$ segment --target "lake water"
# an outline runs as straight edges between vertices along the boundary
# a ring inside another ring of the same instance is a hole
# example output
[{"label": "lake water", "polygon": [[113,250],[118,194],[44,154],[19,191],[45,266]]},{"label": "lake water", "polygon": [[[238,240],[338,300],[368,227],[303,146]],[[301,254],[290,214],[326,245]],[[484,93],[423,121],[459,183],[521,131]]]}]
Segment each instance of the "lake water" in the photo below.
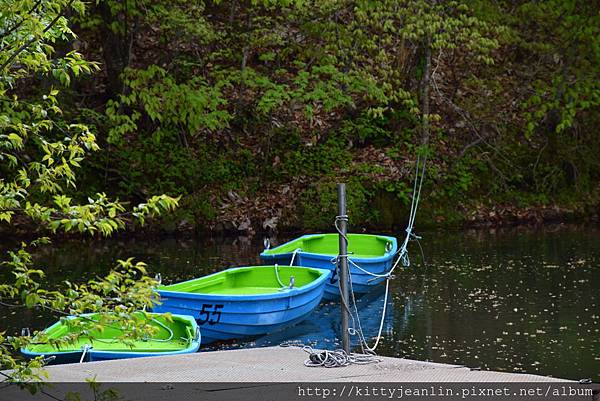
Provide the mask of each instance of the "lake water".
[{"label": "lake water", "polygon": [[[600,230],[593,228],[558,228],[541,230],[515,229],[499,231],[434,232],[421,233],[424,261],[416,242],[411,247],[411,267],[399,271],[391,284],[382,339],[377,351],[381,355],[457,364],[484,370],[533,373],[572,379],[590,378],[600,381]],[[88,279],[105,272],[120,258],[135,257],[148,263],[152,273],[161,272],[165,284],[200,276],[232,266],[259,264],[258,254],[262,249],[262,238],[198,239],[185,239],[85,241],[69,241],[47,247],[37,257],[51,281]],[[256,339],[223,344],[203,349],[271,346],[290,341],[331,349],[339,347],[339,303],[322,304],[310,319],[292,328]],[[2,308],[0,329],[17,334],[23,326],[41,330],[56,318],[43,313]],[[357,300],[362,329],[369,339],[376,335],[383,307],[384,293],[382,288]],[[274,245],[286,241],[287,236],[270,240]]]}]

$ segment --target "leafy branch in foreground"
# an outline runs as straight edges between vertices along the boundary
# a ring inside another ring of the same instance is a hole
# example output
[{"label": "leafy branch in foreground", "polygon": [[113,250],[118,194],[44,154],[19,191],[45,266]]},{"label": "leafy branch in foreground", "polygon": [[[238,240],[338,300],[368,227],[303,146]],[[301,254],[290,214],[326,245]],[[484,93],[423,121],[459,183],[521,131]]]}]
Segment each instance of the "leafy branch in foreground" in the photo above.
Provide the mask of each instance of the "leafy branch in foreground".
[{"label": "leafy branch in foreground", "polygon": [[[144,223],[147,219],[172,210],[178,205],[179,199],[164,195],[155,196],[129,210],[126,204],[100,193],[88,197],[86,202],[78,202],[71,191],[76,189],[77,177],[76,172],[89,154],[99,150],[95,136],[86,125],[65,121],[61,108],[61,89],[70,85],[73,80],[99,69],[98,64],[86,61],[77,51],[68,51],[59,56],[54,47],[59,43],[64,44],[76,38],[69,26],[68,15],[82,14],[86,7],[80,0],[44,0],[36,2],[0,0],[0,40],[0,189],[0,223],[14,228],[17,219],[29,219],[37,225],[54,233],[76,231],[80,233],[110,235],[130,222]],[[100,318],[94,322],[83,319],[75,329],[75,334],[53,342],[57,348],[110,325],[121,328],[123,340],[130,341],[150,335],[155,329],[143,322],[134,312],[149,309],[158,298],[154,290],[157,282],[148,276],[145,263],[129,260],[119,261],[119,265],[104,277],[99,277],[84,283],[65,282],[53,288],[47,288],[44,269],[35,265],[33,253],[36,248],[49,243],[51,238],[44,237],[7,252],[7,259],[0,262],[0,305],[11,308],[35,308],[45,310],[63,317],[98,311]],[[13,336],[0,329],[0,370],[10,369],[9,380],[23,382],[44,380],[48,378],[41,369],[45,362],[40,358],[25,362],[14,355],[33,340],[29,335]],[[36,341],[44,341],[44,334],[37,333]]]}]

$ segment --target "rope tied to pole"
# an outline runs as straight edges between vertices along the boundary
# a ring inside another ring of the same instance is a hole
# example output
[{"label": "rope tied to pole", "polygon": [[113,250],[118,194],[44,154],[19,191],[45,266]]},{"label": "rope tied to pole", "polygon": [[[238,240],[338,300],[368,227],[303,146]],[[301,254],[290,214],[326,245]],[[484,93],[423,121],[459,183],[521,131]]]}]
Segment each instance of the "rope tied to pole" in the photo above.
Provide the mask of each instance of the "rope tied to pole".
[{"label": "rope tied to pole", "polygon": [[[334,225],[336,229],[340,236],[342,236],[348,245],[349,241],[347,235],[342,232],[338,225],[338,222],[343,221],[348,222],[349,220],[349,216],[347,215],[337,215],[334,221]],[[347,255],[338,255],[338,259],[341,256],[349,256]]]},{"label": "rope tied to pole", "polygon": [[[416,241],[422,253],[422,249],[419,240],[423,238],[413,232],[424,179],[426,170],[426,162],[427,156],[417,155],[415,167],[415,177],[413,187],[413,193],[407,226],[405,230],[406,235],[402,244],[397,254],[398,256],[390,270],[382,274],[373,273],[363,268],[350,257],[351,252],[348,252],[344,255],[339,255],[330,261],[336,265],[336,273],[339,267],[339,261],[342,256],[346,257],[349,263],[357,269],[366,274],[372,276],[371,281],[383,278],[386,280],[386,285],[381,318],[377,336],[373,346],[369,346],[363,332],[354,292],[352,286],[352,274],[347,275],[350,287],[350,293],[352,297],[353,311],[351,310],[349,305],[344,302],[343,306],[349,313],[354,327],[347,329],[350,335],[358,335],[363,352],[367,351],[374,354],[377,347],[380,342],[386,315],[390,280],[394,278],[393,272],[401,262],[404,268],[410,267],[410,260],[408,252],[408,246],[411,241]],[[339,215],[335,217],[334,225],[340,236],[344,238],[348,244],[348,238],[340,229],[338,225],[338,221],[348,221],[348,215]],[[338,286],[341,292],[340,282],[338,280]]]}]

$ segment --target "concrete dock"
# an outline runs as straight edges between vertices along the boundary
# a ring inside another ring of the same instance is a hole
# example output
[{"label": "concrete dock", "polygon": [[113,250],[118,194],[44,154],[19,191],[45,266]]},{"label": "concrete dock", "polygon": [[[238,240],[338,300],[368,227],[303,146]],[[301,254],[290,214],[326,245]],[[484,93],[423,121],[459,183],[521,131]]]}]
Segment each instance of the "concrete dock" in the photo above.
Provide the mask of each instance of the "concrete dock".
[{"label": "concrete dock", "polygon": [[305,367],[303,362],[308,358],[308,354],[298,347],[267,347],[224,351],[202,352],[191,354],[160,357],[142,358],[51,366],[47,368],[50,381],[63,382],[78,382],[94,376],[100,382],[240,382],[344,382],[348,381],[377,382],[542,382],[564,381],[565,380],[535,375],[472,370],[461,366],[386,357],[381,357],[381,362],[365,365],[351,365],[339,368]]},{"label": "concrete dock", "polygon": [[[461,366],[386,357],[381,357],[378,363],[332,368],[304,366],[309,355],[299,347],[268,347],[225,351],[199,352],[194,354],[130,359],[51,366],[46,368],[50,385],[32,395],[18,386],[9,384],[0,387],[0,401],[41,401],[75,399],[83,401],[114,400],[149,401],[189,401],[193,400],[236,401],[305,401],[309,398],[325,399],[331,397],[361,400],[366,396],[380,400],[396,399],[422,401],[430,400],[461,401],[468,399],[535,401],[540,400],[598,401],[599,390],[597,385],[583,385],[573,381],[535,375],[474,370]],[[507,396],[478,398],[478,391],[504,392]],[[85,381],[93,378],[100,384],[95,391]],[[563,397],[568,391],[588,391],[582,395]],[[118,397],[102,397],[102,391],[113,391]],[[528,395],[517,398],[524,390]],[[78,398],[67,398],[75,392]],[[559,396],[547,396],[559,391]],[[538,396],[530,396],[531,392],[537,392]],[[431,396],[424,397],[425,392]]]}]

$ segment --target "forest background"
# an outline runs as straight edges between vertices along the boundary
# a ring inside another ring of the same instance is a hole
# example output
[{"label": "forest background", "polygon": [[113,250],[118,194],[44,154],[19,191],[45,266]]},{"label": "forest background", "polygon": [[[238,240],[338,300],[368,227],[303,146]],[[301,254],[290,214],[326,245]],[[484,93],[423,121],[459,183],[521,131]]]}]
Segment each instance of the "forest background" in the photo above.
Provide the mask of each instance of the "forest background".
[{"label": "forest background", "polygon": [[[33,136],[9,137],[15,119],[28,124],[38,118],[32,104],[44,96],[61,107],[43,133],[47,141],[62,139],[65,126],[85,127],[100,147],[78,163],[78,185],[61,188],[61,193],[76,202],[86,202],[88,194],[101,193],[124,204],[138,204],[156,193],[180,198],[177,210],[150,224],[151,229],[170,231],[195,230],[203,233],[287,230],[329,230],[336,205],[335,182],[348,182],[350,223],[355,228],[390,231],[404,226],[411,197],[416,157],[427,157],[427,177],[423,191],[419,224],[441,226],[486,225],[596,219],[600,200],[600,138],[595,131],[600,123],[600,6],[598,2],[569,0],[521,1],[482,0],[462,1],[406,0],[360,1],[339,0],[227,1],[102,0],[80,7],[79,2],[25,1],[7,2],[6,15],[13,15],[1,30],[3,70],[23,69],[19,78],[2,85],[2,132],[5,149],[18,144],[20,156],[34,160],[43,157],[45,151]],[[54,33],[47,71],[29,69],[27,53],[36,54],[48,33]],[[38,24],[39,44],[21,50],[19,64],[9,58],[30,38],[33,21]],[[9,230],[31,231],[31,221],[14,216]],[[0,168],[1,175],[8,178],[15,170],[6,157]],[[43,204],[52,194],[43,191],[31,196]]]}]

